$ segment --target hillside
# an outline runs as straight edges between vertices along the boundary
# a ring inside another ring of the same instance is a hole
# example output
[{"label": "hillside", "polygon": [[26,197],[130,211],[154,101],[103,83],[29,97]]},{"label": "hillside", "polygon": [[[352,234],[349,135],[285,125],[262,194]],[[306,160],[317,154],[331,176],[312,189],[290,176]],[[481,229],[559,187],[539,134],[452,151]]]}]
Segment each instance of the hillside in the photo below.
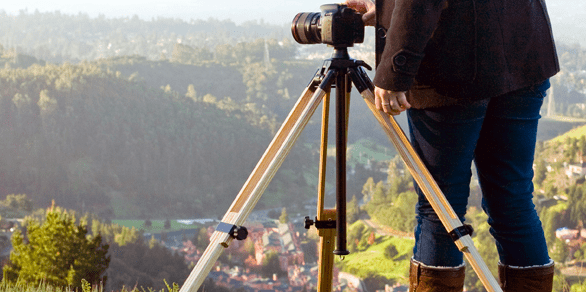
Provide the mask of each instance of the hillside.
[{"label": "hillside", "polygon": [[[96,64],[84,63],[78,65],[34,65],[26,69],[0,69],[0,132],[3,138],[0,142],[0,181],[2,196],[13,193],[27,193],[39,207],[47,206],[53,198],[62,206],[96,213],[105,218],[123,218],[178,216],[218,216],[225,212],[271,139],[275,125],[271,118],[252,108],[243,108],[229,99],[203,98],[150,87],[146,82],[127,79],[119,73],[101,69]],[[277,175],[275,182],[267,191],[272,197],[259,203],[266,206],[290,204],[303,199],[306,185],[300,172],[287,172],[287,169],[302,169],[310,157],[298,155],[301,148],[293,151],[280,172],[288,176]],[[126,204],[122,213],[113,202]]]},{"label": "hillside", "polygon": [[565,118],[554,118],[544,117],[539,120],[537,135],[537,141],[548,141],[556,138],[576,128],[580,127],[586,124],[586,121],[580,121],[580,119]]},{"label": "hillside", "polygon": [[390,236],[384,236],[376,234],[373,230],[365,226],[362,221],[357,221],[348,227],[348,242],[351,253],[342,260],[336,260],[335,264],[340,270],[354,275],[364,280],[369,290],[382,287],[386,284],[392,285],[396,283],[400,283],[404,285],[408,284],[408,269],[410,260],[412,256],[413,239],[406,239]]},{"label": "hillside", "polygon": [[[262,63],[230,64],[203,62],[196,65],[165,61],[150,61],[138,56],[112,58],[76,65],[33,65],[17,62],[12,65],[22,68],[0,70],[2,102],[5,106],[2,115],[3,146],[1,163],[3,194],[26,193],[40,206],[46,206],[53,198],[66,207],[95,212],[102,216],[119,218],[164,217],[170,214],[192,217],[219,216],[225,212],[271,139],[274,132],[297,98],[297,91],[301,92],[315,63],[299,61],[274,61],[271,67],[264,67]],[[308,126],[302,138],[312,150],[308,152],[297,146],[270,187],[258,207],[282,207],[283,203],[301,206],[305,198],[314,196],[313,177],[316,164],[312,160],[317,150],[320,123],[317,115]],[[366,163],[361,157],[370,153],[359,146],[365,141],[371,141],[373,149],[382,145],[390,150],[387,159],[394,153],[382,131],[371,125],[377,124],[360,97],[356,93],[352,99],[349,138],[350,145],[363,140],[351,148],[352,165]],[[540,125],[540,133],[547,129],[549,135],[556,135],[563,129],[577,124],[543,119]],[[33,58],[18,57],[23,61],[40,62]],[[353,185],[357,189],[365,182],[356,180]],[[405,115],[398,118],[405,128]],[[305,169],[309,174],[292,169]]]},{"label": "hillside", "polygon": [[191,46],[213,48],[220,44],[235,43],[263,37],[270,37],[280,40],[289,35],[289,29],[285,27],[253,22],[237,25],[233,21],[211,19],[187,22],[179,19],[167,18],[158,18],[147,21],[134,17],[120,18],[90,17],[86,14],[67,15],[58,11],[30,13],[22,10],[18,15],[11,15],[0,9],[0,43],[7,48],[19,48],[19,52],[53,63],[90,61],[102,58],[131,55],[140,55],[156,61],[162,57],[169,58],[174,46],[178,41]]},{"label": "hillside", "polygon": [[582,126],[576,127],[563,134],[556,137],[548,141],[549,142],[553,143],[566,141],[568,138],[572,138],[577,139],[581,137],[586,135],[586,124]]}]

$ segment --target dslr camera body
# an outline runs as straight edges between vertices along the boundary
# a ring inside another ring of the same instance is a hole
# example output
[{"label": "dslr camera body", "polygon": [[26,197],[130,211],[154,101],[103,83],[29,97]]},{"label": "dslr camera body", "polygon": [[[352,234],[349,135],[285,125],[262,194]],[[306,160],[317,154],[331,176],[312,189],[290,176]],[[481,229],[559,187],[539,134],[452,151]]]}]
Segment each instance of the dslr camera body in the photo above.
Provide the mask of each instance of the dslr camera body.
[{"label": "dslr camera body", "polygon": [[293,20],[291,28],[294,39],[301,44],[317,44],[321,43],[336,47],[352,47],[354,43],[362,43],[364,40],[364,25],[361,15],[353,9],[341,4],[326,4],[320,6],[321,13],[298,13]]}]

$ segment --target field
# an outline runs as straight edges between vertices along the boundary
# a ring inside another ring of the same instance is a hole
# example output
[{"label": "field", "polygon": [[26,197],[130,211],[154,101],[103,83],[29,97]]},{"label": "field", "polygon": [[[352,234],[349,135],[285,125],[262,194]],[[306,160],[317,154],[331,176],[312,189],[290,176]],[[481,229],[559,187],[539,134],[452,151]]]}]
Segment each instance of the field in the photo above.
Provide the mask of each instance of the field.
[{"label": "field", "polygon": [[[390,161],[397,154],[395,149],[390,145],[390,142],[384,146],[381,145],[366,139],[360,139],[355,143],[347,145],[347,156],[348,160],[347,164],[351,166],[358,164],[366,165],[369,160],[379,162],[386,161]],[[335,146],[328,147],[328,156],[335,156],[336,151]]]},{"label": "field", "polygon": [[[30,284],[14,283],[10,283],[2,281],[0,284],[0,292],[104,292],[103,287],[96,287],[98,286],[91,287],[87,281],[82,280],[82,289],[78,290],[70,288],[54,287],[45,283],[41,283],[36,285]],[[171,285],[167,284],[167,289],[162,289],[159,291],[157,291],[151,288],[143,288],[143,290],[139,290],[136,288],[132,290],[128,290],[124,288],[119,292],[137,292],[142,291],[163,292],[179,292],[179,287],[175,284]]]},{"label": "field", "polygon": [[577,127],[570,130],[564,134],[557,137],[549,141],[554,142],[564,142],[566,138],[578,138],[582,136],[586,135],[586,126],[580,126],[582,127]]},{"label": "field", "polygon": [[[572,118],[547,117],[540,119],[538,129],[537,136],[537,140],[542,141],[554,140],[559,139],[565,139],[564,133],[573,131],[582,127],[586,122],[585,120]],[[581,130],[585,132],[586,130]]]},{"label": "field", "polygon": [[163,231],[168,232],[178,231],[182,230],[191,229],[199,229],[202,225],[197,223],[193,224],[186,224],[177,222],[177,220],[170,220],[171,227],[167,229],[164,228],[164,224],[165,220],[151,220],[151,227],[145,227],[145,220],[112,220],[112,223],[131,228],[133,227],[139,230],[144,230],[145,232],[158,233]]},{"label": "field", "polygon": [[[381,280],[386,279],[390,283],[398,282],[404,284],[408,283],[408,275],[409,263],[412,256],[412,251],[414,240],[388,236],[375,235],[374,243],[364,250],[359,252],[352,252],[342,260],[337,260],[336,264],[342,271],[350,273],[362,279],[372,278]],[[396,254],[390,254],[386,251],[391,244],[396,248]],[[368,238],[371,230],[367,229],[362,236]],[[354,225],[349,228],[356,227]]]}]

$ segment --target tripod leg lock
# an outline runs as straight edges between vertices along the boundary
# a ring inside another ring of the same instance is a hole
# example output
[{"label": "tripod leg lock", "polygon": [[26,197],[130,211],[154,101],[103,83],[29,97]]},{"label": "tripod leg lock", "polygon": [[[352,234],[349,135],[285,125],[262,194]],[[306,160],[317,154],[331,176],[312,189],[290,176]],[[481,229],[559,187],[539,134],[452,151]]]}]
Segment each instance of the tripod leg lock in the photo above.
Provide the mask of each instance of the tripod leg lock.
[{"label": "tripod leg lock", "polygon": [[454,242],[467,235],[472,235],[474,230],[472,226],[468,224],[465,224],[461,226],[454,229],[450,232],[449,233],[450,236]]},{"label": "tripod leg lock", "polygon": [[216,228],[216,231],[227,233],[233,238],[239,240],[243,240],[247,238],[248,234],[246,227],[242,226],[238,226],[231,224],[223,222],[220,222]]},{"label": "tripod leg lock", "polygon": [[316,216],[315,220],[311,220],[309,216],[305,216],[305,229],[310,229],[310,226],[313,225],[319,230],[320,229],[335,229],[336,227],[336,221],[331,220],[323,221],[318,221]]}]

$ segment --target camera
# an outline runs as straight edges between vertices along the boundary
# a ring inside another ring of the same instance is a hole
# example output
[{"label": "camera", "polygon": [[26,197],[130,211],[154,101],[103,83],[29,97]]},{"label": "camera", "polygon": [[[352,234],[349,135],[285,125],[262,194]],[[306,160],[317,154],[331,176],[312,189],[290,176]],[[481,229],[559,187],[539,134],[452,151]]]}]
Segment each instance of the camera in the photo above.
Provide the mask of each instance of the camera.
[{"label": "camera", "polygon": [[351,47],[355,43],[362,43],[364,39],[364,25],[361,15],[353,9],[341,4],[326,4],[320,6],[321,12],[298,13],[295,17],[292,23],[291,28],[294,39],[301,44],[317,44],[321,43],[337,47]]}]

